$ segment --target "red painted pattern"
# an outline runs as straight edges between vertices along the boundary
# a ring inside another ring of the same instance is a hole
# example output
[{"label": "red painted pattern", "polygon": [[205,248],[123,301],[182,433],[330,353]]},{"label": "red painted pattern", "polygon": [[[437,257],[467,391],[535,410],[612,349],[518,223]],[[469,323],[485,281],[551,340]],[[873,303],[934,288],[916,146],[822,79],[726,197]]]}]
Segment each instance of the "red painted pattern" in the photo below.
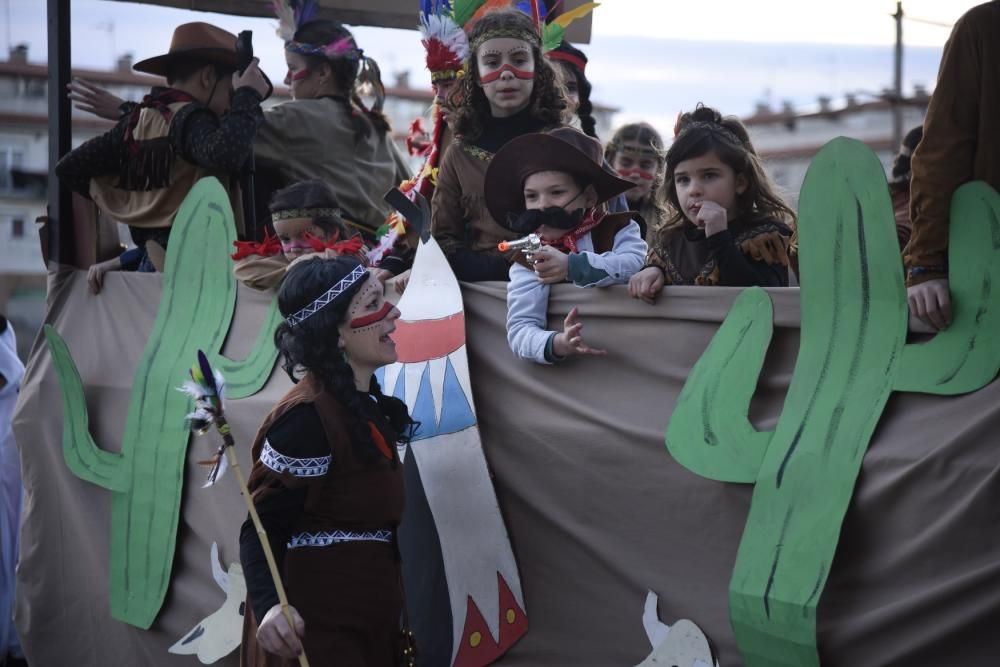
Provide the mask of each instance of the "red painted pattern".
[{"label": "red painted pattern", "polygon": [[479,609],[470,596],[468,602],[465,624],[453,667],[482,667],[495,661],[514,645],[528,630],[527,619],[523,609],[517,604],[511,591],[502,576],[498,572],[499,620],[499,641],[495,641]]},{"label": "red painted pattern", "polygon": [[465,330],[464,313],[460,312],[441,319],[412,321],[398,320],[392,338],[396,344],[396,351],[399,363],[411,363],[444,357],[460,348],[465,342]]},{"label": "red painted pattern", "polygon": [[534,72],[532,71],[518,69],[508,63],[496,70],[487,74],[480,75],[480,79],[481,83],[486,84],[490,83],[499,79],[504,72],[511,72],[515,78],[526,80],[532,80],[534,77]]},{"label": "red painted pattern", "polygon": [[354,318],[350,321],[350,327],[353,329],[363,328],[372,325],[386,318],[394,307],[391,303],[385,302],[382,308],[375,312],[362,317]]}]

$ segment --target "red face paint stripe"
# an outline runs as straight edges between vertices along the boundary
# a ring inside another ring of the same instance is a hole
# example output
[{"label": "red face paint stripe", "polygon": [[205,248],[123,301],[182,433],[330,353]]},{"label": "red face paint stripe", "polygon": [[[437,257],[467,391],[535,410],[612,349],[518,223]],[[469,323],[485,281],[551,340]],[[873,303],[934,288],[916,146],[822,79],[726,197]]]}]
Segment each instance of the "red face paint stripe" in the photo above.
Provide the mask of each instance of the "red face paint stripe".
[{"label": "red face paint stripe", "polygon": [[378,311],[362,317],[352,319],[349,326],[353,329],[363,328],[381,321],[387,316],[394,306],[390,303],[386,302]]},{"label": "red face paint stripe", "polygon": [[620,176],[624,178],[635,177],[641,178],[645,180],[653,180],[655,176],[654,172],[650,172],[639,169],[623,169],[618,172]]},{"label": "red face paint stripe", "polygon": [[498,80],[504,72],[511,72],[515,78],[526,80],[531,80],[535,77],[533,71],[520,70],[509,64],[505,64],[499,69],[486,75],[480,75],[480,81],[485,84]]}]

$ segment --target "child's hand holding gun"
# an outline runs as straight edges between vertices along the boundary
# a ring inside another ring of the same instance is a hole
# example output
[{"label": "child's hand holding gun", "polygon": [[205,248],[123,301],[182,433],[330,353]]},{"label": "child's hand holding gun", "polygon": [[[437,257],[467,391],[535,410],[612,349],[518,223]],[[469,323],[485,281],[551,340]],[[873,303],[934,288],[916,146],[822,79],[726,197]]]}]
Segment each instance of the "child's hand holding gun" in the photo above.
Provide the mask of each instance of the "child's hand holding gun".
[{"label": "child's hand holding gun", "polygon": [[542,239],[535,233],[513,241],[505,241],[498,244],[498,249],[502,252],[513,250],[521,250],[533,268],[539,281],[546,284],[560,283],[566,280],[568,275],[568,255],[551,247],[542,245]]}]

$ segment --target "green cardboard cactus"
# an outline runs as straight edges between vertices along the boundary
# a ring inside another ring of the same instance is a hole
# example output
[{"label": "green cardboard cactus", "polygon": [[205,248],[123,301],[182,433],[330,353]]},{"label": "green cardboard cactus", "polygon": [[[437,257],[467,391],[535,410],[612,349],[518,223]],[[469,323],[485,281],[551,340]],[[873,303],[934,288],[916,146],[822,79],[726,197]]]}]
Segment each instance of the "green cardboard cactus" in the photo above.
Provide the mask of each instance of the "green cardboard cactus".
[{"label": "green cardboard cactus", "polygon": [[234,362],[219,354],[229,331],[235,305],[236,287],[228,254],[235,236],[232,211],[226,192],[215,178],[201,179],[188,194],[175,219],[163,277],[162,293],[155,323],[136,369],[120,454],[98,448],[88,430],[88,418],[82,383],[66,344],[51,325],[44,328],[60,384],[64,415],[63,451],[66,463],[77,477],[112,491],[110,586],[111,613],[114,618],[145,629],[150,626],[160,609],[169,584],[178,524],[189,434],[184,417],[190,409],[189,398],[176,390],[185,379],[191,362],[200,348],[207,350],[213,365],[222,369],[227,379],[227,397],[239,398],[255,394],[268,379],[277,355],[271,338],[279,315],[273,302],[252,351],[244,361]]},{"label": "green cardboard cactus", "polygon": [[987,185],[973,182],[957,190],[951,206],[950,283],[954,306],[954,323],[927,343],[906,345],[907,308],[901,263],[884,172],[876,156],[860,142],[836,138],[812,162],[800,197],[801,341],[796,366],[778,424],[773,432],[757,432],[747,419],[749,404],[771,335],[772,309],[767,293],[758,288],[745,289],[687,380],[666,431],[667,448],[677,461],[696,473],[714,480],[755,483],[750,511],[730,583],[730,617],[739,650],[748,666],[819,666],[816,638],[816,608],[833,561],[841,527],[869,441],[892,391],[956,394],[973,391],[994,380],[1000,364],[1000,256],[1000,196]]}]

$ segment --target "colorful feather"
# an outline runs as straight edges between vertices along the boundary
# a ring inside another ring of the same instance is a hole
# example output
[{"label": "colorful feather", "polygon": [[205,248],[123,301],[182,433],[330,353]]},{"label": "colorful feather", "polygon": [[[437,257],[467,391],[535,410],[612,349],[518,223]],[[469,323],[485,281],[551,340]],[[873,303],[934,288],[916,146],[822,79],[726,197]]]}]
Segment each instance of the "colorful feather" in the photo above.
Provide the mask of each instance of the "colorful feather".
[{"label": "colorful feather", "polygon": [[[468,25],[487,0],[453,0],[452,9],[452,16],[456,24],[468,30],[470,26]],[[509,0],[505,3],[509,5]]]},{"label": "colorful feather", "polygon": [[511,6],[511,0],[486,0],[480,3],[481,6],[476,10],[468,23],[463,24],[466,30],[472,29],[470,23],[473,23],[479,19],[486,13],[494,9],[506,8]]},{"label": "colorful feather", "polygon": [[[224,404],[225,384],[224,377],[216,370],[211,367],[205,354],[199,350],[197,363],[189,370],[191,380],[185,382],[178,390],[191,396],[196,408],[186,416],[186,426],[197,435],[203,435],[214,425],[220,425],[220,431],[225,430],[224,435],[228,434],[228,426],[224,418]],[[201,462],[212,466],[206,486],[214,484],[223,474],[227,466],[224,454],[225,441],[211,460]],[[227,441],[232,442],[230,437]]]},{"label": "colorful feather", "polygon": [[345,55],[356,49],[356,47],[352,36],[348,35],[327,45],[323,49],[325,55],[332,57],[336,57]]},{"label": "colorful feather", "polygon": [[600,5],[596,2],[589,2],[562,14],[554,19],[543,28],[543,40],[542,50],[546,53],[558,47],[563,40],[566,29],[571,23],[586,16]]},{"label": "colorful feather", "polygon": [[271,8],[278,20],[278,26],[275,33],[285,42],[293,41],[295,33],[303,25],[316,18],[318,9],[314,0],[305,0],[301,3],[294,0],[272,0]]}]

